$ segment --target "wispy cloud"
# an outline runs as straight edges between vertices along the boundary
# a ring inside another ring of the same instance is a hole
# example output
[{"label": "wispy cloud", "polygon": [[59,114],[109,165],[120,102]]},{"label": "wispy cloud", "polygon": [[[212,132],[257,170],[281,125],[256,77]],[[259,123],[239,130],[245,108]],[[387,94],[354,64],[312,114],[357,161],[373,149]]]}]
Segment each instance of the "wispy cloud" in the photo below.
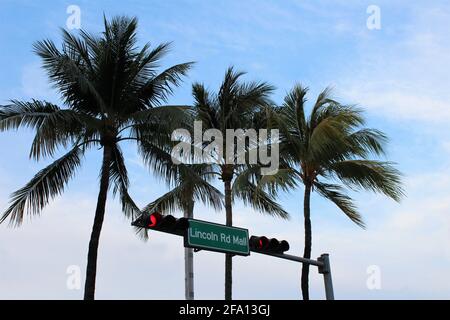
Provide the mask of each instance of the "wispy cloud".
[{"label": "wispy cloud", "polygon": [[397,28],[395,35],[390,41],[378,36],[376,31],[365,41],[360,46],[360,61],[356,63],[348,73],[343,75],[338,83],[341,91],[347,98],[360,103],[374,113],[383,115],[388,118],[423,121],[433,123],[447,123],[450,119],[450,96],[449,92],[450,80],[448,73],[450,66],[450,42],[446,31],[450,26],[450,9],[447,5],[438,9],[423,7],[415,10],[408,24],[401,29]]}]

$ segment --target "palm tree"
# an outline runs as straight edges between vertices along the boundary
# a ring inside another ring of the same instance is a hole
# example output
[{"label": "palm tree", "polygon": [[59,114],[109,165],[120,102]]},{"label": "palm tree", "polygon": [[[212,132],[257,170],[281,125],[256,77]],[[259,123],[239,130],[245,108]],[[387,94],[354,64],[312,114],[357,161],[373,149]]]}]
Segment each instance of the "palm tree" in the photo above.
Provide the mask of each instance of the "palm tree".
[{"label": "palm tree", "polygon": [[[209,183],[213,177],[210,170],[210,166],[206,164],[174,165],[171,161],[163,162],[169,167],[159,166],[159,173],[171,186],[173,189],[146,206],[142,212],[152,212],[156,211],[167,214],[177,210],[183,211],[185,218],[193,218],[194,206],[196,201],[200,201],[216,210],[220,210],[223,206],[223,197],[222,193]],[[194,279],[193,256],[193,248],[185,248],[185,296],[186,300],[194,300],[194,289],[193,285]],[[146,229],[142,228],[138,228],[137,232],[147,239]]]},{"label": "palm tree", "polygon": [[137,18],[115,17],[110,21],[104,20],[104,31],[99,37],[82,30],[78,38],[63,29],[63,43],[60,51],[51,40],[38,41],[34,46],[35,51],[42,59],[44,68],[53,84],[60,92],[64,108],[44,101],[33,100],[29,102],[14,101],[0,109],[0,130],[16,129],[20,127],[30,127],[36,131],[29,156],[37,160],[44,156],[53,157],[58,148],[70,148],[67,153],[42,170],[24,187],[13,193],[10,206],[0,220],[5,221],[9,216],[11,224],[20,225],[25,214],[37,215],[51,199],[63,192],[67,184],[81,165],[85,152],[90,148],[103,149],[103,157],[100,174],[100,186],[88,254],[84,298],[94,300],[98,245],[105,212],[108,190],[112,184],[114,194],[119,194],[124,214],[128,216],[140,213],[127,191],[129,183],[123,155],[119,143],[126,140],[135,141],[140,149],[151,145],[155,151],[171,131],[170,125],[175,125],[183,119],[181,108],[163,106],[175,86],[180,85],[181,79],[191,67],[191,63],[178,64],[158,73],[159,60],[168,52],[169,44],[161,44],[151,50],[148,43],[139,51],[136,46]]},{"label": "palm tree", "polygon": [[[193,85],[194,107],[197,121],[201,121],[203,130],[216,129],[225,137],[227,129],[249,129],[254,127],[254,116],[269,104],[269,95],[273,92],[273,87],[264,82],[241,82],[240,78],[245,74],[241,72],[235,72],[231,66],[226,72],[218,93],[209,92],[202,84],[197,83]],[[224,151],[222,157],[217,154],[211,165],[214,173],[220,177],[224,186],[226,221],[227,226],[233,226],[232,205],[234,198],[239,198],[256,209],[269,214],[285,218],[289,215],[274,201],[273,194],[264,190],[257,185],[258,181],[256,174],[258,167],[238,164],[234,161],[227,161]],[[225,300],[232,300],[232,254],[225,254]],[[222,150],[226,150],[225,143]]]},{"label": "palm tree", "polygon": [[[280,130],[280,157],[286,162],[297,179],[304,184],[304,221],[305,241],[303,257],[309,259],[311,255],[312,241],[312,234],[310,212],[310,200],[311,192],[316,191],[322,196],[331,201],[358,226],[364,227],[364,223],[351,198],[345,192],[345,187],[355,190],[369,190],[381,193],[399,202],[403,194],[399,172],[394,167],[392,163],[371,159],[371,156],[377,156],[384,155],[387,138],[381,131],[364,127],[365,121],[361,110],[353,106],[343,105],[331,98],[331,92],[329,88],[320,93],[308,117],[305,116],[305,106],[308,89],[297,84],[284,99],[284,104],[272,113],[272,119]],[[304,264],[302,268],[301,285],[302,293],[305,300],[309,299],[308,279],[309,275],[309,264]]]}]

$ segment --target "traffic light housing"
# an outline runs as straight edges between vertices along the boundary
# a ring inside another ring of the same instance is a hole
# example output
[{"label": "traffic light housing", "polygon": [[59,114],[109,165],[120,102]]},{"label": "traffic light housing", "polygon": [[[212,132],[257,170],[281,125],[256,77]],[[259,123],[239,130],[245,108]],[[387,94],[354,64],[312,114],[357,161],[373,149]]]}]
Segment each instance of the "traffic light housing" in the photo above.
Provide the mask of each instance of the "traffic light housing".
[{"label": "traffic light housing", "polygon": [[187,218],[178,218],[178,219],[171,215],[163,215],[159,212],[155,212],[151,214],[143,214],[136,220],[131,224],[134,226],[157,231],[183,236],[185,233],[189,225],[189,222]]},{"label": "traffic light housing", "polygon": [[249,242],[250,250],[255,252],[264,253],[271,253],[282,254],[289,250],[289,243],[284,240],[279,241],[278,239],[272,238],[270,239],[264,236],[250,236]]}]

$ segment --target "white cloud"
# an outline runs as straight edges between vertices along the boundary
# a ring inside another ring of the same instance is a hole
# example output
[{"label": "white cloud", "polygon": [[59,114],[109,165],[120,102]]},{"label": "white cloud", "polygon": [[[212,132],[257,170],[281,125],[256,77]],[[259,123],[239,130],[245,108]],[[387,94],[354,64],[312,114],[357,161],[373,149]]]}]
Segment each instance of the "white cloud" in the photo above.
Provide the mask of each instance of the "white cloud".
[{"label": "white cloud", "polygon": [[447,71],[450,67],[450,42],[447,35],[447,31],[450,25],[450,9],[447,5],[439,9],[441,10],[422,8],[413,11],[412,21],[405,27],[394,29],[390,26],[386,26],[396,36],[395,41],[386,42],[385,38],[377,37],[377,33],[371,33],[366,40],[361,42],[360,50],[361,62],[356,62],[349,73],[343,76],[339,83],[338,88],[350,101],[355,101],[368,108],[371,112],[382,115],[388,118],[406,120],[414,120],[431,123],[447,123],[450,119],[450,97],[448,89],[450,82]]},{"label": "white cloud", "polygon": [[442,147],[446,153],[450,154],[450,141],[443,141],[442,143]]},{"label": "white cloud", "polygon": [[[367,231],[351,232],[330,227],[322,230],[318,245],[324,248],[332,247],[336,288],[346,288],[341,294],[342,298],[363,298],[427,299],[431,298],[446,299],[450,297],[448,291],[450,283],[443,275],[450,266],[450,250],[446,244],[450,242],[450,182],[448,178],[450,171],[446,171],[432,174],[422,174],[410,177],[406,183],[407,196],[401,204],[393,207],[388,204],[386,200],[378,201],[375,206],[371,204],[362,208],[365,215],[373,220],[380,216],[381,222],[374,226],[369,224]],[[371,291],[366,288],[365,283],[367,276],[365,272],[366,268],[372,264],[380,266],[382,274],[382,291]]]},{"label": "white cloud", "polygon": [[[444,245],[449,242],[450,220],[450,198],[446,197],[450,188],[449,171],[440,175],[424,175],[411,178],[407,185],[409,197],[399,206],[391,206],[386,199],[375,207],[368,205],[361,208],[369,222],[368,231],[361,230],[350,223],[340,227],[329,220],[328,214],[341,215],[333,206],[323,207],[313,202],[314,247],[313,257],[328,251],[331,255],[336,298],[368,299],[389,298],[448,298],[449,283],[436,276],[450,267],[450,252]],[[67,276],[65,272],[68,265],[80,265],[84,275],[87,247],[95,204],[95,196],[86,194],[68,194],[51,205],[40,218],[25,224],[21,229],[7,229],[1,226],[0,239],[0,258],[3,262],[0,283],[5,290],[0,291],[1,298],[81,298],[83,291],[68,291],[65,286]],[[145,244],[135,237],[129,224],[122,216],[117,202],[109,202],[100,247],[97,298],[176,299],[183,299],[183,251],[181,238],[152,232],[149,241]],[[299,299],[299,279],[300,265],[293,263],[253,254],[248,258],[239,257],[235,259],[234,275],[235,283],[234,290],[236,298]],[[302,231],[301,212],[293,212],[291,221],[282,221],[256,213],[238,203],[235,207],[235,224],[249,228],[251,234],[268,235],[288,240],[291,244],[290,254],[300,254],[302,250]],[[201,251],[195,255],[196,293],[198,298],[209,299],[221,299],[223,295],[223,255]],[[369,265],[379,265],[382,273],[382,289],[378,291],[369,291],[366,286],[367,277],[366,270]],[[313,298],[323,299],[323,282],[316,269],[311,268],[311,293]],[[223,214],[211,214],[210,210],[197,205],[196,212],[198,218],[223,223]],[[378,216],[388,217],[378,224],[369,223]],[[425,185],[427,192],[426,201],[422,195]]]},{"label": "white cloud", "polygon": [[405,90],[400,88],[390,87],[387,80],[384,84],[378,84],[369,82],[364,85],[355,85],[352,87],[344,89],[346,96],[351,97],[352,100],[357,101],[371,112],[385,116],[393,119],[402,120],[414,120],[425,121],[431,123],[442,123],[450,120],[450,104],[448,100],[412,90]]}]

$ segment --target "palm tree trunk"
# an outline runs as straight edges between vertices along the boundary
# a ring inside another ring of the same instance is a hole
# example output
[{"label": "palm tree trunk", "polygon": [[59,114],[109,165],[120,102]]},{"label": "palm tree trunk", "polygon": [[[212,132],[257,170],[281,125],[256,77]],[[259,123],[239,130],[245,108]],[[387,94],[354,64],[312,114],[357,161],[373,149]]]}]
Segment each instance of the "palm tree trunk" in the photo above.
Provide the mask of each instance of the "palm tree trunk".
[{"label": "palm tree trunk", "polygon": [[[185,300],[194,300],[194,276],[193,255],[193,248],[185,248]],[[185,211],[184,216],[186,218],[193,218],[194,200],[189,205],[188,210]]]},{"label": "palm tree trunk", "polygon": [[[226,254],[225,259],[225,300],[232,300],[232,254]],[[224,180],[225,194],[225,199],[226,221],[226,226],[232,226],[232,205],[231,196],[232,198],[231,191],[231,180]]]},{"label": "palm tree trunk", "polygon": [[97,258],[100,235],[104,218],[107,195],[109,184],[109,170],[112,154],[112,150],[110,146],[105,145],[103,152],[103,159],[101,171],[100,187],[94,221],[89,244],[88,257],[86,272],[84,299],[87,300],[94,300],[95,296],[95,286],[97,263]]},{"label": "palm tree trunk", "polygon": [[[304,203],[304,233],[305,237],[304,252],[303,257],[307,259],[311,259],[312,237],[311,223],[310,216],[310,205],[311,185],[308,183],[305,184]],[[309,264],[302,264],[301,284],[301,288],[302,292],[303,300],[309,300]]]}]

